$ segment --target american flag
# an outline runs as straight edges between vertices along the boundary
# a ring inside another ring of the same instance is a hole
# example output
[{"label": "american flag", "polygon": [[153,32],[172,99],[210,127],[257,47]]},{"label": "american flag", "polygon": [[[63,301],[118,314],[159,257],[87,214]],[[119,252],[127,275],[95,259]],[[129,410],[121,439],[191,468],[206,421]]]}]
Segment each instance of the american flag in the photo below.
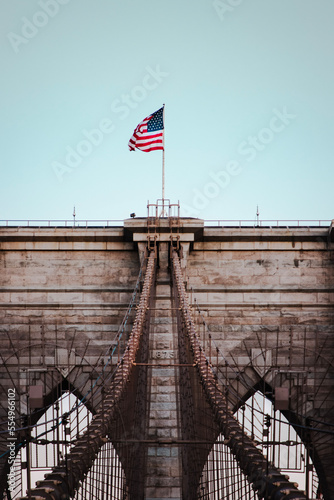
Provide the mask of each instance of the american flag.
[{"label": "american flag", "polygon": [[163,112],[164,108],[163,107],[147,117],[141,122],[139,123],[130,139],[128,144],[130,151],[134,151],[136,148],[145,152],[148,152],[156,150],[164,150],[164,127]]}]

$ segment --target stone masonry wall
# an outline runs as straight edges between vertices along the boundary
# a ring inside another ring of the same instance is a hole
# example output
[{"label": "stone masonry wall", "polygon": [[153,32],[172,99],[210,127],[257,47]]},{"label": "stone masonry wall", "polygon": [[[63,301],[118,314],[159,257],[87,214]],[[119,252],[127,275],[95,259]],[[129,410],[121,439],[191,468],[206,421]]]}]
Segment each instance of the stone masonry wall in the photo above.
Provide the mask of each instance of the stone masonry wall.
[{"label": "stone masonry wall", "polygon": [[[109,356],[109,352],[128,306],[140,269],[138,253],[132,242],[124,242],[123,228],[97,230],[73,228],[0,228],[0,420],[5,422],[7,414],[7,389],[15,388],[17,416],[28,413],[28,394],[30,386],[43,385],[44,404],[50,404],[61,395],[60,385],[66,380],[80,397],[91,390]],[[93,413],[101,400],[101,392],[96,398],[89,396],[88,406]],[[133,310],[124,333],[123,347],[134,317]],[[23,420],[16,420],[16,428],[21,427]],[[7,446],[0,438],[0,449]]]},{"label": "stone masonry wall", "polygon": [[[219,357],[218,364],[230,363],[226,371],[230,386],[238,389],[240,398],[246,397],[250,387],[256,388],[265,382],[269,387],[290,386],[290,410],[303,418],[327,419],[333,414],[334,402],[333,388],[334,292],[333,237],[328,228],[205,228],[201,220],[181,219],[173,234],[174,242],[178,238],[183,251],[183,267],[194,312],[198,305],[212,338],[225,358]],[[27,411],[26,402],[29,385],[44,384],[49,394],[63,376],[81,392],[85,392],[97,376],[120,325],[130,300],[140,267],[139,258],[146,243],[146,221],[134,219],[117,228],[0,228],[0,319],[1,371],[0,420],[6,415],[6,390],[14,384],[20,395],[21,412]],[[334,441],[328,434],[325,441],[319,433],[314,443],[316,466],[329,492],[334,490],[334,465],[330,459]],[[157,385],[153,384],[150,423],[163,438],[167,431],[154,404],[163,403],[162,394],[156,392]],[[166,246],[170,240],[167,223],[154,232],[157,241],[164,241]],[[235,378],[235,369],[247,375],[249,387],[242,387]],[[168,352],[175,343],[175,328],[170,328],[164,333],[172,335],[163,348]],[[306,374],[301,385],[294,376],[298,371]],[[159,315],[156,311],[154,331],[158,334]],[[168,436],[179,436],[178,429],[168,429]],[[151,355],[162,349],[162,345],[152,345]],[[231,399],[231,405],[236,409],[240,404],[240,399]],[[100,399],[92,402],[92,410],[99,405]],[[131,329],[132,313],[126,330]],[[208,349],[208,334],[203,341]],[[168,294],[168,282],[162,282]],[[152,488],[154,482],[151,478],[148,484]],[[169,394],[174,389],[168,386]]]},{"label": "stone masonry wall", "polygon": [[[274,398],[276,387],[286,387],[289,391],[289,412],[285,413],[288,419],[304,425],[307,418],[330,423],[334,417],[334,397],[333,388],[334,366],[334,261],[327,230],[314,228],[259,228],[223,229],[205,228],[202,240],[194,243],[187,260],[186,277],[195,312],[199,307],[208,327],[205,341],[208,352],[210,341],[213,346],[212,362],[217,365],[215,345],[219,348],[218,364],[224,371],[229,386],[238,395],[230,398],[234,410],[241,406],[243,397],[251,395],[252,388],[271,391]],[[316,431],[312,437],[312,456],[319,475],[334,496],[334,469],[330,449],[334,444],[333,436]],[[248,382],[241,384],[240,378]]]}]

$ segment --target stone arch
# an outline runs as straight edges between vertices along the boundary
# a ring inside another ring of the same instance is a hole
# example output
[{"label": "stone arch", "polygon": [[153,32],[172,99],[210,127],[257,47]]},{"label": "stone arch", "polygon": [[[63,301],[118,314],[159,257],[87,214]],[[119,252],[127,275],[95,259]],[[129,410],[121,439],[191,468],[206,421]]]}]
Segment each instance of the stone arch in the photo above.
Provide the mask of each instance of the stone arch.
[{"label": "stone arch", "polygon": [[[269,461],[289,475],[292,474],[291,481],[296,481],[299,485],[299,490],[305,490],[307,482],[306,478],[312,470],[313,486],[318,490],[318,476],[315,471],[311,458],[303,442],[300,431],[301,427],[298,428],[286,419],[283,411],[275,408],[275,400],[264,395],[260,389],[256,393],[245,401],[245,405],[239,408],[236,415],[240,424],[243,428],[257,443],[267,457]],[[308,496],[313,498],[311,484],[309,481]]]},{"label": "stone arch", "polygon": [[[7,392],[11,387],[15,392],[15,436],[16,440],[15,454],[24,447],[27,439],[28,428],[33,427],[41,417],[59,398],[64,391],[68,391],[81,401],[91,413],[95,414],[103,396],[105,379],[108,375],[104,369],[108,358],[101,356],[97,359],[103,363],[90,364],[89,359],[77,355],[74,349],[65,349],[61,343],[49,342],[34,342],[14,349],[14,345],[5,359],[2,355],[2,364],[0,368],[0,418],[1,422],[0,447],[0,496],[5,491],[7,483],[7,476],[10,469],[7,459],[8,452],[6,431],[7,427]],[[43,387],[43,399],[41,407],[35,402],[33,408],[29,408],[29,389],[38,385]],[[21,362],[37,352],[42,359],[43,351],[49,354],[49,358],[53,357],[54,363],[40,364],[33,362],[26,363]],[[110,370],[114,369],[110,364]]]},{"label": "stone arch", "polygon": [[[329,374],[334,375],[334,360],[323,351],[317,352],[305,346],[301,347],[295,347],[293,352],[294,362],[289,364],[277,364],[272,360],[280,358],[280,345],[265,349],[255,347],[259,351],[255,357],[248,351],[249,361],[242,366],[237,367],[238,371],[234,377],[229,379],[229,386],[230,404],[235,413],[256,391],[260,390],[271,402],[275,403],[275,395],[277,388],[286,388],[288,392],[288,408],[281,409],[282,413],[309,451],[313,463],[325,498],[330,498],[331,491],[333,491],[334,465],[328,454],[329,446],[334,447],[334,429],[327,426],[334,420],[334,396],[330,385],[325,383]],[[307,363],[300,363],[302,368],[298,368],[298,356],[301,360],[308,358]],[[267,355],[269,359],[268,363],[259,363],[260,359],[264,360]]]}]

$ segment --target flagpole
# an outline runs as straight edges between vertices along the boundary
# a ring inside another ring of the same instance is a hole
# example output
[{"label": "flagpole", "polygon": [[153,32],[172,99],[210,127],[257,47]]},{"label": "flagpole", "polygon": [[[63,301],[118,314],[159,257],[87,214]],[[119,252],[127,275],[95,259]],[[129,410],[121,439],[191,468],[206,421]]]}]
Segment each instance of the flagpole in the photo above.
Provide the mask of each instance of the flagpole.
[{"label": "flagpole", "polygon": [[163,142],[162,161],[162,201],[163,209],[162,213],[164,217],[165,213],[164,207],[165,193],[165,104],[163,104],[163,128],[164,126],[163,133]]}]

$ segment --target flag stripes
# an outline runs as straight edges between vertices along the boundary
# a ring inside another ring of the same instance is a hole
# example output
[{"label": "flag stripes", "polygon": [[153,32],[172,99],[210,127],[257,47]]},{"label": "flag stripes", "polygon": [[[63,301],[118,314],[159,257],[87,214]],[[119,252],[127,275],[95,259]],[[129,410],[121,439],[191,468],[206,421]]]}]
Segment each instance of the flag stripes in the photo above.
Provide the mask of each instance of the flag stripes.
[{"label": "flag stripes", "polygon": [[156,150],[164,150],[164,133],[163,112],[163,108],[160,108],[159,110],[145,118],[142,122],[139,123],[130,139],[128,144],[130,151],[134,151],[136,148],[145,152],[148,152]]}]

